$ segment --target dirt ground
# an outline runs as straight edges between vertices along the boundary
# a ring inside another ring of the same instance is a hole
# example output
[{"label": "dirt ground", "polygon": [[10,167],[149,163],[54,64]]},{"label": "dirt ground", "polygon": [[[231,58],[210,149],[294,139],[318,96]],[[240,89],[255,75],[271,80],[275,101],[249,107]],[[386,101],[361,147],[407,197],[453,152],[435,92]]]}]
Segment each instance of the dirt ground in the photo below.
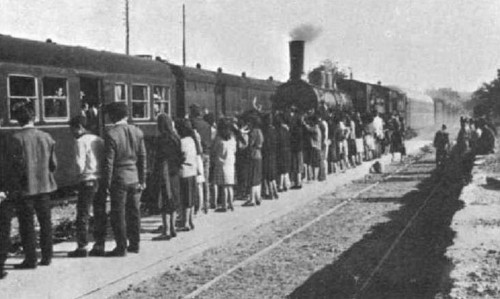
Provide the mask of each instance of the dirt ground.
[{"label": "dirt ground", "polygon": [[453,219],[452,229],[457,232],[454,243],[449,249],[446,255],[451,259],[454,267],[450,275],[453,282],[453,287],[450,293],[450,297],[459,299],[472,298],[500,298],[500,245],[499,241],[500,235],[500,187],[493,184],[488,184],[488,177],[500,178],[500,153],[498,152],[499,144],[497,139],[497,153],[476,159],[478,165],[474,167],[471,184],[465,187],[460,199],[464,203],[464,207]]},{"label": "dirt ground", "polygon": [[[449,274],[453,266],[449,258],[445,256],[446,250],[453,242],[454,234],[450,227],[452,217],[463,206],[458,199],[462,188],[461,177],[454,168],[449,170],[451,176],[434,172],[433,153],[427,153],[422,159],[398,173],[382,181],[383,176],[367,175],[366,179],[345,186],[330,194],[325,194],[300,210],[295,211],[215,248],[206,251],[183,264],[167,269],[163,275],[132,286],[113,298],[182,298],[242,262],[241,266],[226,275],[222,275],[218,281],[199,294],[197,298],[428,298],[446,298],[452,286]],[[245,262],[250,257],[331,209],[336,210],[298,233],[291,236],[264,254]],[[363,194],[358,198],[347,202],[337,209],[337,206],[378,180],[379,184]],[[386,173],[401,168],[401,164],[384,166]]]}]

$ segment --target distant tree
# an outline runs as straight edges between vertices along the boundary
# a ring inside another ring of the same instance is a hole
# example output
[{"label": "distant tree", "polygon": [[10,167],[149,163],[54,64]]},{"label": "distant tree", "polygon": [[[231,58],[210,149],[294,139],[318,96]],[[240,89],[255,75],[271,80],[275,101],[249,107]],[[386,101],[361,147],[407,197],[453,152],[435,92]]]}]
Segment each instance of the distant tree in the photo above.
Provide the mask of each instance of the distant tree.
[{"label": "distant tree", "polygon": [[473,110],[475,116],[493,116],[497,117],[500,116],[500,69],[497,72],[497,77],[490,82],[489,83],[485,83],[475,91],[474,91],[470,100],[466,105],[469,109]]},{"label": "distant tree", "polygon": [[466,104],[470,99],[471,95],[469,93],[461,92],[456,91],[451,88],[440,88],[436,89],[431,89],[426,91],[426,94],[435,100],[440,100],[451,106],[463,111],[468,110]]}]

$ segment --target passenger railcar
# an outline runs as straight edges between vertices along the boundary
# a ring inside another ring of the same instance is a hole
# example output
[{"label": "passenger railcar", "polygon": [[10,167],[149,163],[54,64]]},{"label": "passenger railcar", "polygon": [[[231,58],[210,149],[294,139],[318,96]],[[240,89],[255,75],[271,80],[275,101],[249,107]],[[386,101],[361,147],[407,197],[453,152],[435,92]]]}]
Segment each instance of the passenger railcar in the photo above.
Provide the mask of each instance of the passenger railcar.
[{"label": "passenger railcar", "polygon": [[171,64],[171,68],[176,80],[176,116],[186,116],[189,112],[189,107],[194,104],[213,112],[216,111],[217,99],[220,95],[218,92],[218,78],[217,73],[212,71],[201,69],[201,65],[197,64],[196,68],[175,65]]},{"label": "passenger railcar", "polygon": [[422,129],[427,127],[431,127],[435,125],[435,108],[434,101],[428,96],[422,93],[404,89],[397,87],[391,87],[392,89],[397,91],[405,97],[406,104],[405,109],[403,114],[407,126],[418,131]]},{"label": "passenger railcar", "polygon": [[240,76],[232,74],[224,73],[220,67],[216,72],[202,69],[199,63],[196,68],[173,65],[171,65],[172,70],[176,78],[177,94],[176,92],[177,112],[177,116],[184,116],[189,113],[188,109],[191,105],[195,104],[202,108],[214,113],[216,118],[241,114],[245,111],[253,108],[253,104],[254,98],[261,109],[269,111],[271,108],[271,99],[279,83],[272,79],[264,80],[247,77],[245,73]]},{"label": "passenger railcar", "polygon": [[99,115],[99,126],[102,133],[105,121],[100,110],[103,104],[118,101],[126,102],[129,108],[130,121],[141,127],[146,136],[146,142],[149,143],[156,132],[155,116],[162,110],[168,113],[176,109],[175,104],[171,99],[175,97],[175,79],[169,66],[160,62],[124,55],[78,47],[64,46],[49,42],[39,42],[0,35],[0,118],[4,121],[0,131],[9,133],[19,128],[11,116],[11,109],[14,103],[27,100],[32,104],[36,112],[36,126],[50,133],[57,142],[56,151],[59,162],[56,179],[60,188],[74,184],[73,156],[74,158],[73,139],[66,124],[71,117],[80,114],[83,101],[96,108]]}]

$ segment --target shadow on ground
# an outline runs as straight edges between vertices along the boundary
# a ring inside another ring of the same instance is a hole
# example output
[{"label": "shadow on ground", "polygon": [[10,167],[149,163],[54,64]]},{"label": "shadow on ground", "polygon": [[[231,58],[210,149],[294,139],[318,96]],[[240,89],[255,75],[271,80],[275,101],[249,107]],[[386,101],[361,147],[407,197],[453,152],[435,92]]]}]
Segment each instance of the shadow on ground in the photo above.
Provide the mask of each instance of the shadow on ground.
[{"label": "shadow on ground", "polygon": [[[463,207],[463,202],[457,200],[471,170],[471,163],[448,163],[446,170],[441,172],[434,171],[430,177],[419,184],[417,189],[406,194],[401,198],[380,198],[369,200],[373,202],[399,201],[401,208],[386,215],[390,220],[375,226],[358,242],[353,245],[332,263],[312,275],[300,286],[286,297],[291,298],[437,298],[445,298],[451,287],[449,276],[452,265],[449,259],[445,257],[446,249],[452,244],[455,233],[449,228],[454,214]],[[432,198],[400,240],[386,260],[370,279],[369,278],[398,236],[435,187],[437,187]],[[420,161],[419,165],[431,163],[429,161]],[[442,185],[438,186],[442,178]]]}]

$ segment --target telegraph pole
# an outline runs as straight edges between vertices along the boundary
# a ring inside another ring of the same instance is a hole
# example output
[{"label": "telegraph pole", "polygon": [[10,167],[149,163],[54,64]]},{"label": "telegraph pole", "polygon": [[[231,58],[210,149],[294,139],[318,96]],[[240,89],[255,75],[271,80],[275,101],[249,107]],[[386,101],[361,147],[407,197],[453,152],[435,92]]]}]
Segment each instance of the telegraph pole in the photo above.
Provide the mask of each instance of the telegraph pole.
[{"label": "telegraph pole", "polygon": [[129,23],[129,0],[125,0],[125,18],[126,36],[126,55],[129,55],[129,30],[130,32]]},{"label": "telegraph pole", "polygon": [[183,66],[186,66],[186,34],[185,13],[185,5],[184,3],[182,7],[183,19],[183,43],[182,47],[183,59]]}]

